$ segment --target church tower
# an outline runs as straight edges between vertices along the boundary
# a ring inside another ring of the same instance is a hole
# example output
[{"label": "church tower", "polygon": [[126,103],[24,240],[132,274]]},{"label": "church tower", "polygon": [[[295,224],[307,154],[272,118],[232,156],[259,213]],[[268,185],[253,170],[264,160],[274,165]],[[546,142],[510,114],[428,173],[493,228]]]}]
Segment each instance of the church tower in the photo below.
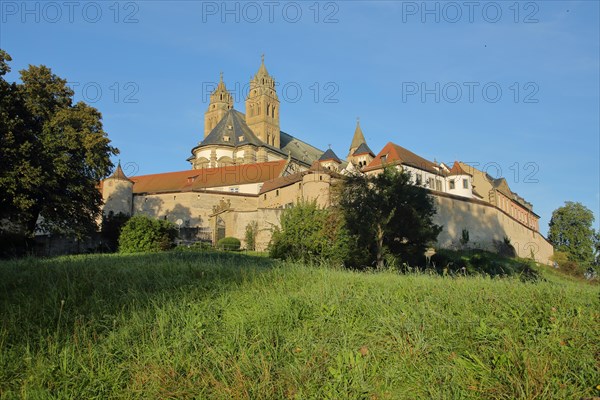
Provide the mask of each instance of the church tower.
[{"label": "church tower", "polygon": [[372,151],[367,144],[360,125],[360,121],[357,117],[357,123],[347,158],[347,161],[353,164],[361,169],[368,165],[375,157],[375,155]]},{"label": "church tower", "polygon": [[250,88],[246,102],[246,122],[248,126],[259,139],[268,144],[280,149],[280,134],[279,111],[280,103],[276,91],[274,78],[270,76],[264,64],[264,54],[257,74],[250,80]]},{"label": "church tower", "polygon": [[212,130],[221,120],[229,110],[233,108],[233,99],[228,90],[227,90],[223,81],[223,75],[221,72],[220,77],[220,81],[217,87],[210,96],[210,101],[208,109],[205,114],[204,133],[204,138],[206,138]]},{"label": "church tower", "polygon": [[362,130],[360,126],[360,122],[359,118],[357,118],[357,122],[355,130],[352,141],[350,147],[348,157],[352,156],[356,150],[360,147],[361,144],[366,143]]}]

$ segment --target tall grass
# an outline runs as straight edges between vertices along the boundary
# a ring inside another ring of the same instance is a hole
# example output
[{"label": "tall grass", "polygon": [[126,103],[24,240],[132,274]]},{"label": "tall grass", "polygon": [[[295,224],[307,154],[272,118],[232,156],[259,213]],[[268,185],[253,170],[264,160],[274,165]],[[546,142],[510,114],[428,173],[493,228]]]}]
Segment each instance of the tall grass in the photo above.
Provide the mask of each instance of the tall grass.
[{"label": "tall grass", "polygon": [[489,398],[493,399],[574,398],[597,395],[600,309],[597,287],[556,278],[551,281],[528,283],[516,279],[446,278],[435,276],[356,273],[273,261],[267,258],[221,253],[172,253],[149,255],[111,255],[64,257],[44,260],[28,259],[0,263],[0,398],[187,398],[250,399],[321,398],[340,399]]}]

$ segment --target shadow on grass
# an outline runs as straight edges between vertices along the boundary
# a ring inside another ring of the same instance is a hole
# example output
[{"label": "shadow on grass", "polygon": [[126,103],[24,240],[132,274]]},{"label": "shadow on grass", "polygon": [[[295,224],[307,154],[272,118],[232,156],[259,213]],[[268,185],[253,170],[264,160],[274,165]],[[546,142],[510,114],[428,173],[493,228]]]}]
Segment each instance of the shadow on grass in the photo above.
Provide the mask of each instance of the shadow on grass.
[{"label": "shadow on grass", "polygon": [[475,275],[479,274],[486,275],[493,277],[503,277],[514,276],[519,278],[524,281],[536,281],[541,278],[535,267],[535,261],[517,258],[507,257],[484,250],[473,249],[460,251],[441,249],[431,258],[432,266],[439,274],[444,275],[448,274],[453,275]]},{"label": "shadow on grass", "polygon": [[47,259],[31,258],[0,262],[0,344],[11,345],[39,343],[41,338],[50,336],[60,340],[68,340],[68,333],[74,325],[86,324],[93,330],[110,330],[114,320],[133,309],[160,306],[160,302],[175,300],[184,295],[200,300],[205,297],[218,295],[245,281],[252,280],[273,267],[277,262],[267,258],[240,254],[219,252],[172,252],[154,254],[69,256]]}]

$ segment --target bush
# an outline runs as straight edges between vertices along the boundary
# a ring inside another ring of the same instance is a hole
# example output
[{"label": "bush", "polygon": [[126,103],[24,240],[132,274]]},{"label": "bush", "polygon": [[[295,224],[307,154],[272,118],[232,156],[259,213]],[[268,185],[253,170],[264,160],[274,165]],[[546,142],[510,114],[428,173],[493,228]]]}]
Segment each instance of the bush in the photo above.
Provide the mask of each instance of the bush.
[{"label": "bush", "polygon": [[237,251],[241,248],[241,244],[240,240],[234,237],[227,237],[220,239],[217,243],[217,247],[220,249],[228,251]]},{"label": "bush", "polygon": [[315,201],[309,202],[302,201],[290,208],[285,209],[280,218],[281,229],[275,229],[269,247],[270,256],[274,258],[314,261],[325,260],[340,263],[348,259],[349,251],[349,238],[340,213],[333,209],[322,209],[317,206]]},{"label": "bush", "polygon": [[158,220],[142,215],[133,216],[123,227],[119,239],[119,251],[123,253],[152,252],[164,251],[172,248],[177,235],[177,227],[172,223],[165,220]]}]

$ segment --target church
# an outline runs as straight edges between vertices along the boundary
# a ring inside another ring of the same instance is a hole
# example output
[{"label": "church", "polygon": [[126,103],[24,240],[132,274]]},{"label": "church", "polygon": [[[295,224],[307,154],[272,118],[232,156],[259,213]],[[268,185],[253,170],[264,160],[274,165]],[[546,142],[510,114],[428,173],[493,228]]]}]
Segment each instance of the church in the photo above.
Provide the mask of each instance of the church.
[{"label": "church", "polygon": [[267,249],[273,229],[278,226],[282,210],[301,200],[315,201],[323,208],[331,205],[331,184],[345,174],[378,174],[387,166],[394,166],[411,173],[412,183],[429,189],[437,208],[436,223],[445,227],[438,238],[437,247],[450,248],[458,245],[463,231],[468,230],[473,245],[491,250],[506,238],[510,239],[519,256],[532,257],[546,264],[553,252],[552,246],[539,232],[539,217],[533,210],[533,206],[511,190],[504,178],[495,178],[467,164],[457,161],[450,165],[430,161],[392,142],[387,143],[377,154],[368,145],[359,122],[349,140],[350,145],[345,159],[341,159],[332,149],[321,150],[282,130],[280,124],[280,105],[274,77],[267,70],[263,57],[257,72],[251,79],[245,106],[245,114],[233,108],[233,98],[222,77],[212,94],[204,117],[203,139],[191,148],[190,170],[127,177],[119,165],[113,174],[100,183],[106,213],[142,214],[172,221],[187,235],[186,239],[216,242],[223,237],[232,236],[244,241],[246,228],[250,225],[257,226],[257,250]]}]

